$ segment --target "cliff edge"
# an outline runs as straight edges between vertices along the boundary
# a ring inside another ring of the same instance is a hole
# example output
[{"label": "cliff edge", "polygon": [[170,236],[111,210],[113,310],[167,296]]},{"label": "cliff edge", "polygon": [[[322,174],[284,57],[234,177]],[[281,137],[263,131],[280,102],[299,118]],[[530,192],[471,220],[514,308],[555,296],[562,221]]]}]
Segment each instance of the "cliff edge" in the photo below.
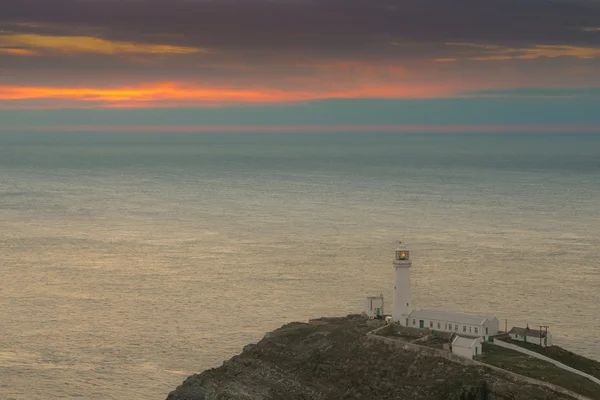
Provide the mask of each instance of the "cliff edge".
[{"label": "cliff edge", "polygon": [[403,349],[380,341],[367,339],[366,333],[372,330],[371,323],[358,314],[341,318],[323,318],[304,323],[290,323],[266,335],[259,343],[246,346],[240,354],[224,362],[222,366],[189,377],[175,390],[168,395],[167,400],[268,400],[283,399],[287,400],[364,399],[445,399],[449,400],[520,399],[574,399],[569,395],[558,392],[549,387],[519,380],[485,366],[465,364],[426,352]]}]

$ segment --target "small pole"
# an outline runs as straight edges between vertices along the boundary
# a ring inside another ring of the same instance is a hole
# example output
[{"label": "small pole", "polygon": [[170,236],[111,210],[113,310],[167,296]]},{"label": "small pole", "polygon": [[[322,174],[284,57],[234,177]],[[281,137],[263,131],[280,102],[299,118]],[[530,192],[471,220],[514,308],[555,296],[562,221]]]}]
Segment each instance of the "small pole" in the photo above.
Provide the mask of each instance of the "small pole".
[{"label": "small pole", "polygon": [[545,329],[545,337],[547,342],[548,328],[550,327],[546,326],[542,325],[541,327],[540,325],[540,346],[544,347],[543,348],[545,352],[547,346],[542,346],[542,327],[543,328]]},{"label": "small pole", "polygon": [[508,333],[507,328],[507,319],[505,319],[505,334],[507,334]]}]

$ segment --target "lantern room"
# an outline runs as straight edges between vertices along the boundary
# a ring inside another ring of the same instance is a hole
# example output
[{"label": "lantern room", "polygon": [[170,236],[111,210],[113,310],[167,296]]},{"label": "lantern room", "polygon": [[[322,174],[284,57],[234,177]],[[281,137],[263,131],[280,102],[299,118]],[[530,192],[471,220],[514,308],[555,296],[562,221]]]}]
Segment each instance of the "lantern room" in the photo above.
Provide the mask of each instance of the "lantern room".
[{"label": "lantern room", "polygon": [[409,250],[401,243],[403,242],[399,242],[397,249],[396,247],[395,256],[395,260],[398,261],[408,261],[409,259]]},{"label": "lantern room", "polygon": [[396,250],[396,260],[408,260],[409,258],[409,251],[407,250]]}]

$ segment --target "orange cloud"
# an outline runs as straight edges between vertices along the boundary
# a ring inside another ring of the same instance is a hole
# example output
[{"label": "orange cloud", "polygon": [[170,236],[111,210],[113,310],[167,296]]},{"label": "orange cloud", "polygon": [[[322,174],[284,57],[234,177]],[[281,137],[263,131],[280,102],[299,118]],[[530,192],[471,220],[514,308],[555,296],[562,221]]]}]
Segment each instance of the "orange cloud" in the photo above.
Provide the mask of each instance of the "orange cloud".
[{"label": "orange cloud", "polygon": [[64,53],[90,53],[110,55],[119,54],[184,54],[205,53],[209,50],[192,47],[178,46],[159,44],[152,44],[123,41],[114,41],[88,36],[59,36],[32,34],[26,34],[10,33],[8,34],[0,34],[0,46],[24,48],[23,49],[52,51]]},{"label": "orange cloud", "polygon": [[511,48],[491,45],[472,43],[464,43],[450,42],[445,45],[452,46],[459,46],[479,50],[481,54],[465,57],[469,60],[482,61],[505,60],[533,60],[541,58],[572,57],[582,59],[591,59],[600,58],[600,48],[563,45],[536,45],[532,47],[520,48]]},{"label": "orange cloud", "polygon": [[175,101],[185,100],[190,101],[233,101],[252,102],[290,100],[310,97],[306,94],[298,93],[288,93],[271,90],[251,90],[200,88],[174,83],[157,83],[155,84],[113,88],[65,87],[23,86],[0,86],[0,100],[58,99],[100,102],[128,102],[137,101],[141,102],[170,100]]},{"label": "orange cloud", "polygon": [[40,101],[46,105],[67,104],[67,108],[75,103],[81,105],[87,104],[94,107],[162,107],[222,105],[236,103],[254,103],[297,102],[320,99],[335,98],[417,98],[440,97],[451,95],[457,88],[445,87],[433,84],[427,85],[410,84],[386,85],[382,84],[358,86],[342,90],[338,89],[284,90],[268,88],[245,89],[217,87],[200,87],[194,84],[178,82],[161,82],[157,83],[109,88],[77,87],[19,86],[0,86],[0,102],[12,107],[36,107],[40,105],[31,105],[31,102]]},{"label": "orange cloud", "polygon": [[34,51],[28,49],[16,48],[6,48],[0,47],[0,54],[18,55],[21,56],[33,56],[39,54]]}]

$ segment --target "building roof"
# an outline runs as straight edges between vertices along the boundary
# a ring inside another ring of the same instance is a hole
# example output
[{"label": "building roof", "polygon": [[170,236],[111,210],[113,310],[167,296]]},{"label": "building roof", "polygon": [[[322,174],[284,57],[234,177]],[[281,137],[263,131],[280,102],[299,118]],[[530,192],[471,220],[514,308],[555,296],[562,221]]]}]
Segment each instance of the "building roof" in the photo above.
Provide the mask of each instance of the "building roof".
[{"label": "building roof", "polygon": [[522,336],[533,337],[542,338],[546,336],[546,331],[534,330],[528,328],[514,327],[509,331],[509,334],[514,334]]},{"label": "building roof", "polygon": [[480,339],[478,338],[470,338],[458,336],[456,336],[452,343],[453,346],[468,348],[472,348],[476,346],[480,341]]},{"label": "building roof", "polygon": [[457,313],[440,311],[419,309],[421,310],[414,310],[409,314],[409,318],[420,318],[425,319],[442,321],[455,323],[459,324],[474,325],[482,325],[486,320],[494,318],[483,316],[477,316],[461,314]]}]

